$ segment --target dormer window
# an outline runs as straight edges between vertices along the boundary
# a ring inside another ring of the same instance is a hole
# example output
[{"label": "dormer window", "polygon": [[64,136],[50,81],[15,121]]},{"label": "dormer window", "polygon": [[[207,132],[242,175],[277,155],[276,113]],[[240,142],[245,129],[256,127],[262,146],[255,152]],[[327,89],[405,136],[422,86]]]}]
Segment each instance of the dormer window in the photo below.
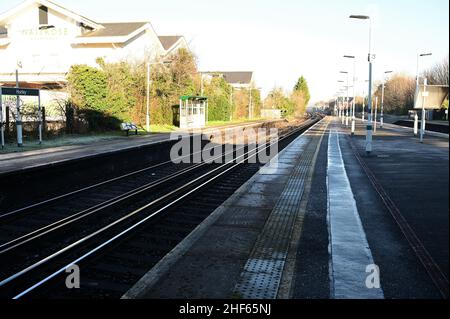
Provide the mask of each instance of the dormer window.
[{"label": "dormer window", "polygon": [[45,6],[40,6],[39,9],[39,24],[40,26],[44,26],[48,25],[48,8]]},{"label": "dormer window", "polygon": [[40,6],[39,9],[39,30],[43,30],[50,29],[54,28],[54,26],[48,24],[48,8],[45,6]]}]

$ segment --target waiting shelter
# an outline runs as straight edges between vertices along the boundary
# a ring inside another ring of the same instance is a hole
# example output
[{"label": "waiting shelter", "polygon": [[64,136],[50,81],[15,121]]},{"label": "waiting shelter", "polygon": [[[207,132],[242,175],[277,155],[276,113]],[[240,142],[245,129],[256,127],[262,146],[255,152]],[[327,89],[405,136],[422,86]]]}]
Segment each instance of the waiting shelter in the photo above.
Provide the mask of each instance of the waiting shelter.
[{"label": "waiting shelter", "polygon": [[180,128],[186,129],[193,128],[201,128],[205,126],[207,121],[208,98],[199,96],[181,96],[180,101],[179,124]]}]

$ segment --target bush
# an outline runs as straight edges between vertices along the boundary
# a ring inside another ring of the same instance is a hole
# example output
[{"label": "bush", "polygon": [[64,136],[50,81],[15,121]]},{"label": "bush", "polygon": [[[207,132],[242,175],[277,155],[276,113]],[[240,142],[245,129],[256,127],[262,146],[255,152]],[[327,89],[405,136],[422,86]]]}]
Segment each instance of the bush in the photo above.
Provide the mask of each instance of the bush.
[{"label": "bush", "polygon": [[229,121],[230,119],[232,109],[230,101],[231,92],[232,88],[222,77],[213,77],[210,82],[205,84],[204,91],[205,94],[208,98],[208,121]]}]

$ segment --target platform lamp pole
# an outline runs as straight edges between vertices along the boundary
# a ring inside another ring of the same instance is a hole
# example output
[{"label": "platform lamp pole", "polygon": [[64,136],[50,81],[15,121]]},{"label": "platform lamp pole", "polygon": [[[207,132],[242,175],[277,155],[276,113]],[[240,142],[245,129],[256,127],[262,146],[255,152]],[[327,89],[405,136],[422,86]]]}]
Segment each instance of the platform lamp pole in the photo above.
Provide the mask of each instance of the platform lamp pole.
[{"label": "platform lamp pole", "polygon": [[[342,123],[343,126],[345,122],[344,123],[345,119],[344,118],[345,112],[343,108],[344,108],[344,101],[342,101],[342,109],[341,107],[340,110],[340,115]],[[340,80],[336,81],[339,83],[344,83],[344,81]],[[344,99],[342,92],[343,91],[339,92],[342,94],[342,100]]]},{"label": "platform lamp pole", "polygon": [[385,90],[386,74],[392,73],[394,71],[386,71],[384,72],[385,76],[382,83],[382,88],[381,103],[380,120],[380,128],[383,128],[384,120],[384,96]]},{"label": "platform lamp pole", "polygon": [[[419,70],[419,63],[420,57],[432,56],[432,53],[421,53],[417,54],[416,74],[416,86],[415,95],[417,98],[415,102],[417,102],[419,98],[418,94],[419,90],[419,83],[420,79]],[[414,119],[414,135],[417,136],[418,132],[417,133],[418,123],[418,117],[417,110]]]},{"label": "platform lamp pole", "polygon": [[356,67],[356,60],[355,56],[348,55],[344,55],[344,59],[345,58],[353,59],[353,98],[352,102],[351,127],[351,134],[353,137],[355,130],[355,89],[356,73],[355,75]]},{"label": "platform lamp pole", "polygon": [[348,127],[349,109],[349,73],[346,71],[340,71],[341,74],[346,74],[347,79],[346,83],[347,82],[346,88],[347,92],[346,97],[346,108],[345,123],[346,127]]},{"label": "platform lamp pole", "polygon": [[372,152],[372,121],[371,117],[372,101],[372,63],[373,57],[371,52],[372,46],[372,23],[370,17],[366,15],[350,15],[351,20],[352,19],[369,20],[369,51],[368,55],[369,69],[369,79],[368,102],[368,119],[367,123],[366,146],[366,153],[369,154]]},{"label": "platform lamp pole", "polygon": [[[362,119],[363,123],[365,119],[364,117],[365,105],[365,98],[366,100],[365,92],[365,88],[363,88],[363,94],[362,109]],[[365,80],[365,83],[369,82],[367,81],[369,80]]]},{"label": "platform lamp pole", "polygon": [[423,140],[425,132],[426,125],[425,106],[425,98],[428,96],[428,92],[426,90],[427,84],[427,80],[428,79],[424,78],[424,90],[422,93],[422,100],[423,98],[422,105],[422,116],[420,134],[420,143],[423,143]]},{"label": "platform lamp pole", "polygon": [[[20,110],[20,98],[18,94],[16,97],[16,121],[17,139],[17,143],[18,147],[22,147],[23,146],[22,127],[22,120]],[[21,62],[17,62],[16,73],[16,88],[19,88],[19,73],[18,69],[23,67],[22,66]]]}]

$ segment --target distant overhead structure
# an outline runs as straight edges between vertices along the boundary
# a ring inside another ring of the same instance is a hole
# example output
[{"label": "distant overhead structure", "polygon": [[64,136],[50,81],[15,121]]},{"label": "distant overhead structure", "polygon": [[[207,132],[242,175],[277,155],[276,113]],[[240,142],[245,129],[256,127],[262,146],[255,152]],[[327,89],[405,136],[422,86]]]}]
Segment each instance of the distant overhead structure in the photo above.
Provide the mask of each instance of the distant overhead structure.
[{"label": "distant overhead structure", "polygon": [[447,97],[449,93],[449,86],[443,85],[419,85],[418,93],[417,91],[415,97],[414,109],[422,109],[422,108],[431,110],[432,109],[440,109],[443,103]]}]

